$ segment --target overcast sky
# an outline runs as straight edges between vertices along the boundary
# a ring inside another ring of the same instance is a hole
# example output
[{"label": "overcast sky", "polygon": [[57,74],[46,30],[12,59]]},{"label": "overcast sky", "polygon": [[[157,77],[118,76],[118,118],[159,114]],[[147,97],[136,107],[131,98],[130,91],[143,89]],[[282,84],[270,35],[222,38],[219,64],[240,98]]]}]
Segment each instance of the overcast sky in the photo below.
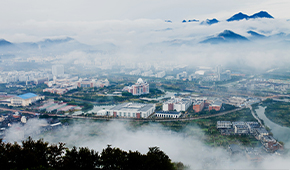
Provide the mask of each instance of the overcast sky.
[{"label": "overcast sky", "polygon": [[280,18],[285,18],[289,12],[290,2],[289,0],[244,0],[240,1],[236,0],[177,0],[113,0],[63,0],[1,0],[0,13],[0,20],[2,24],[6,22],[21,22],[29,20],[44,21],[50,20],[61,21],[85,21],[108,20],[138,19],[142,18],[151,19],[169,19],[178,21],[187,18],[194,18],[201,19],[215,17],[222,19],[225,19],[235,13],[241,11],[248,14],[252,14],[261,10],[265,10],[274,16]]},{"label": "overcast sky", "polygon": [[[204,1],[191,0],[111,0],[102,1],[98,0],[37,0],[1,0],[0,11],[0,39],[2,38],[12,42],[22,42],[43,40],[44,38],[63,37],[72,37],[84,43],[95,44],[102,41],[115,43],[118,38],[121,42],[126,41],[129,36],[137,37],[134,35],[144,32],[148,32],[154,29],[163,29],[170,26],[164,24],[164,20],[172,20],[174,24],[181,24],[182,19],[198,19],[201,21],[210,18],[216,18],[221,21],[224,21],[236,13],[241,12],[251,15],[262,10],[268,11],[273,16],[278,19],[290,19],[289,12],[290,0],[244,0],[240,1],[236,0],[202,0]],[[223,30],[220,29],[215,32],[208,32],[209,35]]]}]

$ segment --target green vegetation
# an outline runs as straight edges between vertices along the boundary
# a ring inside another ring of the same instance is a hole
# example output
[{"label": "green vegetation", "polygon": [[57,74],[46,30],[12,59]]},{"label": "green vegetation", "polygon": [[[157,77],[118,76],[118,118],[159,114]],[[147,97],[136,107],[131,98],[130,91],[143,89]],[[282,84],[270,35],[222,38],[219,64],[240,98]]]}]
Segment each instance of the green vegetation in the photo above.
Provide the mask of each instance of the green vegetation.
[{"label": "green vegetation", "polygon": [[265,114],[267,117],[269,119],[277,124],[281,125],[282,126],[290,127],[290,103],[284,102],[274,102],[269,101],[262,104],[268,107],[265,110]]},{"label": "green vegetation", "polygon": [[157,147],[151,147],[146,154],[142,154],[137,151],[124,151],[118,148],[113,148],[109,145],[100,153],[97,152],[88,148],[80,147],[78,150],[75,146],[71,149],[65,147],[65,144],[61,143],[55,144],[50,144],[41,140],[34,141],[29,137],[25,142],[24,140],[20,146],[17,142],[13,144],[9,143],[4,143],[0,138],[0,165],[1,169],[41,169],[46,170],[69,169],[83,169],[90,170],[88,169],[112,170],[116,169],[133,170],[182,170],[187,168],[181,163],[172,163],[169,157]]},{"label": "green vegetation", "polygon": [[199,119],[190,121],[182,122],[162,122],[163,125],[168,128],[177,132],[183,132],[188,136],[194,136],[198,135],[198,137],[204,141],[207,144],[211,146],[221,146],[225,147],[229,145],[229,144],[238,143],[247,146],[255,146],[260,144],[258,140],[257,140],[252,136],[246,135],[248,136],[243,136],[233,135],[231,136],[221,135],[219,131],[217,130],[216,125],[217,121],[256,121],[256,120],[252,115],[250,109],[246,108],[248,109],[242,109],[242,110],[227,114],[222,116],[214,117],[203,119]]}]

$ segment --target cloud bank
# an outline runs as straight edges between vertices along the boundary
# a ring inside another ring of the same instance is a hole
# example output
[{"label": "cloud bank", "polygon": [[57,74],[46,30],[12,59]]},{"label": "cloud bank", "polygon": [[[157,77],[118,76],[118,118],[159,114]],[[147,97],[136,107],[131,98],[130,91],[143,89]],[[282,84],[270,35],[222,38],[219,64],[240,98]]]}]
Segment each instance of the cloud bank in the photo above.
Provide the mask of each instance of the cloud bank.
[{"label": "cloud bank", "polygon": [[[180,161],[194,169],[202,169],[204,168],[213,169],[286,169],[290,167],[289,155],[281,157],[277,156],[264,156],[262,162],[258,163],[253,163],[246,160],[243,155],[237,159],[232,159],[224,148],[212,148],[207,146],[200,141],[201,136],[203,136],[202,132],[196,127],[189,127],[185,128],[185,131],[190,129],[196,132],[194,136],[185,136],[183,132],[177,133],[171,131],[158,124],[149,124],[134,128],[129,122],[111,121],[107,122],[77,121],[66,127],[53,131],[34,136],[34,139],[41,138],[52,143],[65,142],[68,147],[76,146],[79,147],[88,147],[100,151],[109,144],[115,147],[118,147],[124,150],[137,150],[142,153],[146,153],[148,151],[148,147],[157,146],[161,148],[174,162]],[[29,120],[24,129],[31,129],[28,131],[33,132],[37,129],[36,125],[44,122],[37,120]],[[24,138],[7,138],[8,141],[20,140]],[[8,132],[12,134],[16,131],[12,128]]]}]

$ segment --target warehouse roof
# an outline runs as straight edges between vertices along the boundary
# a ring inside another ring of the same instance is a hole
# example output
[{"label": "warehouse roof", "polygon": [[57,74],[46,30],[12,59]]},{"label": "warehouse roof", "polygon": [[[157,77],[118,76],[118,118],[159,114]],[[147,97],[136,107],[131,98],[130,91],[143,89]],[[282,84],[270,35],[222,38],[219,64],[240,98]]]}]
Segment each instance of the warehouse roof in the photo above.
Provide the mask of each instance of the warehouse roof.
[{"label": "warehouse roof", "polygon": [[154,107],[154,104],[150,104],[136,103],[125,103],[118,105],[108,110],[125,110],[130,111],[128,110],[134,111],[132,110],[138,111],[142,111],[140,112],[145,111],[145,112],[147,111],[153,107]]}]

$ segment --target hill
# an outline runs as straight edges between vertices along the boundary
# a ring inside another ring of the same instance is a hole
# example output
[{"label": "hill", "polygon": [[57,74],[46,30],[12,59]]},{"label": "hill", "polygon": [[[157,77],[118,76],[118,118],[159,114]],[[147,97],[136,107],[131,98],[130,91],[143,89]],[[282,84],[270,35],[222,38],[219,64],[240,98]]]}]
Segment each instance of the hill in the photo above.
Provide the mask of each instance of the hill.
[{"label": "hill", "polygon": [[208,38],[207,39],[200,42],[201,43],[209,43],[214,44],[230,42],[245,42],[249,40],[245,37],[235,33],[232,31],[228,30],[224,30],[223,32],[218,34],[217,36]]},{"label": "hill", "polygon": [[270,15],[270,14],[265,11],[261,11],[259,12],[254,14],[250,16],[247,15],[242,13],[243,12],[240,12],[232,16],[231,18],[227,19],[228,22],[235,21],[243,20],[244,19],[249,20],[247,19],[263,18],[274,18],[274,17]]}]

